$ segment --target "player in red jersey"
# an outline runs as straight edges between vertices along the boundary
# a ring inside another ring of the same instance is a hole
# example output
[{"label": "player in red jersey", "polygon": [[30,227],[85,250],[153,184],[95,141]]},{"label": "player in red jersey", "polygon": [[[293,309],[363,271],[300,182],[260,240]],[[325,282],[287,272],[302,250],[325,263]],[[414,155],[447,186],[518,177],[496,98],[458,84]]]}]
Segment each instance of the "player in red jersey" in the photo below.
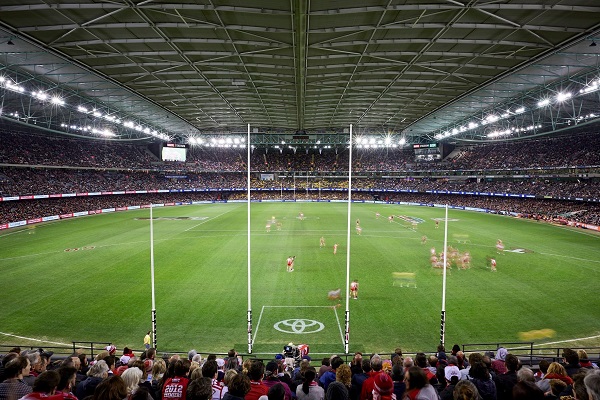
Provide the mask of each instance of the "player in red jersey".
[{"label": "player in red jersey", "polygon": [[496,272],[497,271],[496,266],[496,261],[493,257],[490,261],[490,265],[491,269],[492,272]]},{"label": "player in red jersey", "polygon": [[496,248],[498,253],[501,254],[504,252],[504,248],[505,248],[503,243],[501,239],[498,239],[496,244]]}]

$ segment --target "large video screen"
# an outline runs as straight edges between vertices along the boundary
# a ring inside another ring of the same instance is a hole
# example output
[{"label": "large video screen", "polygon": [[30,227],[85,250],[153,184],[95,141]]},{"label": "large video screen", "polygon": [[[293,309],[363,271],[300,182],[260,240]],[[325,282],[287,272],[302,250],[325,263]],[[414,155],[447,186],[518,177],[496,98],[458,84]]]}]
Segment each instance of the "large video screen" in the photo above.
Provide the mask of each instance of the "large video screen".
[{"label": "large video screen", "polygon": [[184,147],[172,147],[164,146],[162,149],[162,160],[167,161],[186,162],[186,153],[187,149]]}]

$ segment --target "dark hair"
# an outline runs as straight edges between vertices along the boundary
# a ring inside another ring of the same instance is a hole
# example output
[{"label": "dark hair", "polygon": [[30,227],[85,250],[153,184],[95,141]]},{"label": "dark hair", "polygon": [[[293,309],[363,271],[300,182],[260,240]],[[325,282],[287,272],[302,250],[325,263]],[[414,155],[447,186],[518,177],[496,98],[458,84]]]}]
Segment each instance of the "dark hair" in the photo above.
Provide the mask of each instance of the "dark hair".
[{"label": "dark hair", "polygon": [[566,349],[563,349],[562,357],[570,364],[578,364],[579,362],[579,357],[576,351],[573,350],[569,348],[564,348]]},{"label": "dark hair", "polygon": [[425,354],[423,353],[417,353],[414,362],[415,360],[415,364],[420,367],[423,368],[427,367],[427,358]]},{"label": "dark hair", "polygon": [[202,376],[212,378],[214,377],[218,370],[218,366],[217,362],[213,360],[208,360],[210,361],[206,361],[202,367]]},{"label": "dark hair", "polygon": [[370,372],[372,368],[371,369],[370,359],[366,358],[368,359],[363,359],[362,364],[362,370],[366,373]]},{"label": "dark hair", "polygon": [[254,381],[258,381],[262,379],[264,375],[265,369],[265,367],[262,361],[258,360],[254,360],[251,364],[248,373],[249,378]]},{"label": "dark hair", "polygon": [[341,357],[334,357],[331,361],[331,368],[335,370],[336,369],[341,365],[345,363],[344,362]]},{"label": "dark hair", "polygon": [[126,384],[123,379],[119,376],[113,375],[104,380],[99,383],[94,392],[94,400],[122,400],[128,396]]},{"label": "dark hair", "polygon": [[469,371],[469,375],[473,378],[479,379],[482,380],[489,380],[490,377],[488,369],[486,364],[482,361],[476,361],[476,362],[472,364],[470,369]]},{"label": "dark hair", "polygon": [[21,370],[27,367],[29,361],[27,357],[23,356],[16,356],[10,360],[5,364],[5,368],[4,372],[5,378],[14,378],[18,376]]},{"label": "dark hair", "polygon": [[538,364],[539,370],[545,374],[546,374],[550,363],[548,360],[544,359],[541,359]]},{"label": "dark hair", "polygon": [[392,368],[392,372],[391,376],[393,381],[400,382],[404,381],[404,372],[403,368],[401,364],[395,364]]},{"label": "dark hair", "polygon": [[73,377],[75,375],[76,375],[77,370],[75,367],[71,366],[63,366],[57,369],[57,371],[60,376],[60,380],[57,389],[61,391],[66,388]]},{"label": "dark hair", "polygon": [[519,362],[518,358],[514,355],[512,354],[508,354],[505,359],[505,363],[506,367],[509,371],[517,371],[519,367]]},{"label": "dark hair", "polygon": [[408,377],[409,381],[408,384],[408,388],[413,389],[420,389],[424,387],[428,384],[427,376],[423,370],[417,366],[413,366],[408,369]]},{"label": "dark hair", "polygon": [[184,360],[188,362],[186,363],[185,364],[183,360],[178,360],[174,363],[173,370],[174,376],[178,376],[182,377],[186,375],[189,371],[189,369],[190,365],[189,360]]},{"label": "dark hair", "polygon": [[228,385],[229,393],[234,396],[240,397],[244,397],[250,390],[251,386],[250,379],[247,375],[242,373],[243,374],[238,374],[233,377]]},{"label": "dark hair", "polygon": [[269,400],[284,400],[285,396],[285,390],[284,386],[280,383],[278,383],[269,388],[267,395],[268,399]]},{"label": "dark hair", "polygon": [[512,400],[542,400],[545,398],[544,393],[536,384],[531,382],[525,381],[520,381],[513,387],[512,394]]},{"label": "dark hair", "polygon": [[321,364],[321,365],[330,366],[330,358],[326,357],[322,359]]},{"label": "dark hair", "polygon": [[35,380],[32,389],[33,392],[50,393],[56,389],[60,381],[60,377],[59,372],[52,370],[42,372]]},{"label": "dark hair", "polygon": [[208,377],[201,377],[191,381],[187,387],[186,396],[186,400],[210,400],[212,396],[212,379]]},{"label": "dark hair", "polygon": [[304,372],[304,376],[302,386],[302,390],[305,394],[309,394],[309,389],[310,385],[314,380],[316,376],[316,371],[314,367],[311,366],[307,368],[308,369]]},{"label": "dark hair", "polygon": [[107,364],[109,368],[116,366],[116,358],[114,355],[110,355],[103,358],[103,359]]}]

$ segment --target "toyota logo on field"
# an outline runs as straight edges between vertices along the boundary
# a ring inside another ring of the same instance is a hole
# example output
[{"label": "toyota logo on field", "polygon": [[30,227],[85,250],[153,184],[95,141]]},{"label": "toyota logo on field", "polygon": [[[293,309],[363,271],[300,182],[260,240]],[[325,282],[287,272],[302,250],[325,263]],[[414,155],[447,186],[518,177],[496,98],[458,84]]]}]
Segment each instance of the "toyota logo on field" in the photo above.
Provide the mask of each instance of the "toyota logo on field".
[{"label": "toyota logo on field", "polygon": [[286,319],[278,322],[274,324],[274,328],[279,331],[285,333],[299,334],[303,334],[316,333],[324,329],[324,324],[318,321],[307,319]]}]

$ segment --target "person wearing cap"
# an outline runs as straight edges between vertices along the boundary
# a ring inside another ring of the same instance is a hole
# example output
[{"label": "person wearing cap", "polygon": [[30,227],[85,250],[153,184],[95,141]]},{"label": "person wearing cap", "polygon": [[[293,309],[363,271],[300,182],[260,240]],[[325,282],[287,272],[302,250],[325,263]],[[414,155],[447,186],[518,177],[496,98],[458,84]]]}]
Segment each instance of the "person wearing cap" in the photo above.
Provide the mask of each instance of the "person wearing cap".
[{"label": "person wearing cap", "polygon": [[456,385],[460,379],[461,374],[459,368],[454,365],[449,365],[444,368],[444,375],[446,382],[446,386],[440,393],[440,400],[453,400],[453,393]]},{"label": "person wearing cap", "polygon": [[396,400],[396,396],[394,392],[394,385],[391,377],[387,373],[383,373],[377,375],[374,380],[374,384],[373,388],[372,395],[373,400]]},{"label": "person wearing cap", "polygon": [[292,400],[292,393],[289,385],[281,380],[278,375],[279,371],[279,364],[275,361],[270,361],[265,368],[265,379],[263,380],[263,384],[270,388],[280,383],[283,387],[285,392],[285,400]]}]

